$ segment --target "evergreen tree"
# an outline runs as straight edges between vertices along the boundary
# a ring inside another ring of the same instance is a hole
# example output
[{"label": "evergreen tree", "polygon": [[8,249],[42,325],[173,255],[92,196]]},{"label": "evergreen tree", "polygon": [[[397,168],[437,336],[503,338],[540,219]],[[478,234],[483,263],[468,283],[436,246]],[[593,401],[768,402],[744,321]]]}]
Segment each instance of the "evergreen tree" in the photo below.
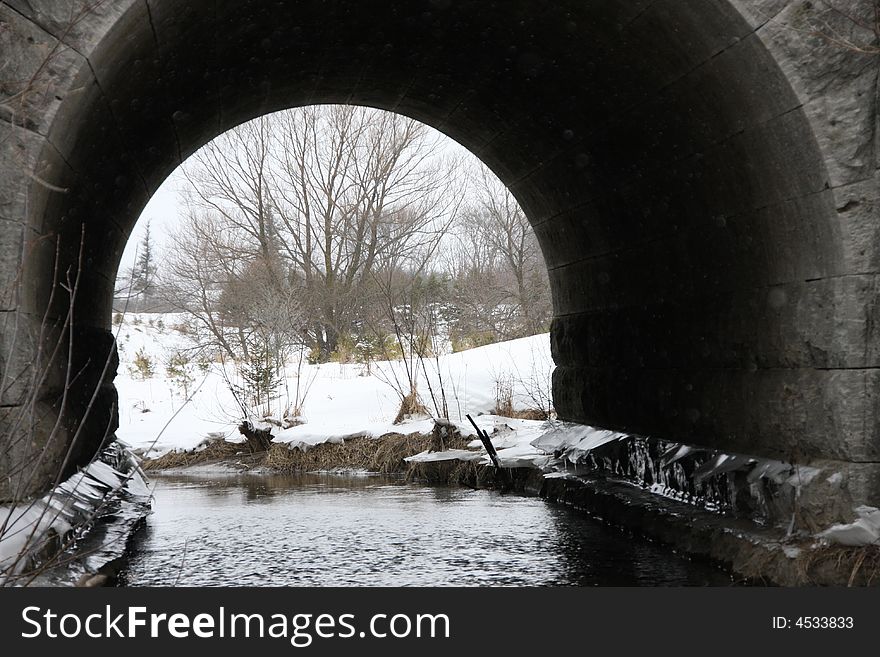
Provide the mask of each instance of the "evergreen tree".
[{"label": "evergreen tree", "polygon": [[137,261],[132,269],[131,280],[132,294],[145,297],[149,297],[154,287],[157,270],[154,260],[150,221],[148,222],[145,229],[144,235],[139,246]]}]

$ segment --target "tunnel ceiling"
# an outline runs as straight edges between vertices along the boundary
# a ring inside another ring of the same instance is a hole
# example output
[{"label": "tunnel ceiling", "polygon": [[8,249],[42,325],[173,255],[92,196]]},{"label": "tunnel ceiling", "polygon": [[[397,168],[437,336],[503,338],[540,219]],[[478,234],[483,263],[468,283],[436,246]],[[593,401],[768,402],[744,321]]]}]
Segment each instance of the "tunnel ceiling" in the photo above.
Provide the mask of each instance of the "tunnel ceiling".
[{"label": "tunnel ceiling", "polygon": [[[839,405],[841,395],[866,384],[867,337],[841,328],[840,316],[850,312],[841,243],[825,165],[797,94],[757,34],[728,0],[602,0],[543,3],[481,0],[237,2],[145,0],[95,20],[113,26],[96,43],[81,43],[89,58],[44,131],[71,170],[68,195],[43,194],[32,215],[38,232],[60,232],[66,258],[73,259],[85,225],[84,325],[108,326],[113,282],[125,241],[148,198],[180,162],[216,135],[248,119],[283,108],[320,103],[357,103],[405,114],[444,132],[479,156],[512,191],[535,226],[551,276],[556,314],[553,330],[555,403],[562,417],[609,427],[782,457],[794,453],[859,460],[879,457],[876,441],[864,432],[865,412]],[[35,309],[46,306],[48,249],[40,266],[32,270]],[[833,447],[826,444],[830,431],[848,436]]]},{"label": "tunnel ceiling", "polygon": [[[794,93],[747,23],[725,2],[555,2],[536,11],[534,3],[436,0],[432,2],[160,2],[136,2],[92,53],[77,108],[54,124],[50,137],[85,183],[82,197],[55,212],[100,225],[101,249],[94,263],[111,280],[127,234],[149,196],[183,159],[224,130],[263,113],[308,103],[357,103],[403,113],[443,131],[482,158],[513,191],[538,230],[550,269],[588,274],[592,284],[573,298],[556,284],[559,314],[606,306],[624,306],[675,297],[825,276],[836,271],[827,203],[821,196],[825,172]],[[815,220],[798,221],[793,259],[777,259],[771,248],[794,231],[763,208],[776,205],[781,214],[815,215]],[[628,284],[603,285],[609,276]]]}]

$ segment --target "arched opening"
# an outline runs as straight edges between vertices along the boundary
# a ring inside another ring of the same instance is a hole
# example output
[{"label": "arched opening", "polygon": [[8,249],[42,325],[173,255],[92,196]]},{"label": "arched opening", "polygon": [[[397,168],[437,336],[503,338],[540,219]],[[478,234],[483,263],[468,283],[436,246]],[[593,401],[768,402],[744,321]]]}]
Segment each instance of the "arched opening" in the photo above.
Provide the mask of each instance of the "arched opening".
[{"label": "arched opening", "polygon": [[[73,359],[84,378],[105,384],[86,431],[70,431],[81,443],[67,467],[89,457],[113,423],[112,375],[94,366],[107,352],[114,273],[134,219],[163,179],[191,153],[227,128],[280,108],[319,103],[350,103],[388,109],[432,125],[474,152],[513,192],[534,226],[550,269],[556,319],[553,327],[554,399],[561,418],[766,456],[876,460],[877,443],[865,426],[863,405],[845,403],[846,391],[866,387],[865,339],[850,336],[839,318],[860,314],[849,300],[865,293],[843,274],[842,251],[824,163],[795,92],[753,29],[730,2],[561,2],[537,10],[533,4],[440,0],[402,5],[382,2],[226,3],[151,1],[107,9],[92,21],[80,44],[88,59],[74,57],[77,77],[41,127],[47,138],[42,160],[52,165],[52,183],[70,190],[62,195],[35,184],[28,215],[33,236],[58,236],[60,272],[81,259]],[[70,308],[47,273],[56,270],[55,240],[37,240],[25,269],[19,315],[39,326],[41,317],[64,318]],[[92,397],[67,401],[70,418],[79,415]],[[60,388],[57,377],[42,397],[52,400]]]},{"label": "arched opening", "polygon": [[[178,457],[188,463],[233,449],[222,437],[267,460],[271,447],[302,446],[302,450],[358,437],[419,436],[426,450],[433,445],[434,418],[457,424],[442,443],[464,448],[473,436],[466,415],[497,414],[538,422],[551,418],[549,331],[553,307],[546,268],[533,228],[508,190],[471,153],[425,124],[385,111],[348,105],[300,107],[262,116],[231,129],[197,151],[165,181],[142,213],[125,252],[115,288],[113,323],[119,366],[116,381],[120,419],[117,436],[143,456],[165,456],[160,463],[148,461],[144,468],[168,468]],[[346,465],[391,473],[406,465],[402,459],[423,450],[413,441],[408,454],[392,450],[383,459]],[[337,467],[330,456],[296,461],[306,467]],[[278,466],[290,454],[276,449],[273,459]],[[196,455],[167,452],[207,446]]]}]

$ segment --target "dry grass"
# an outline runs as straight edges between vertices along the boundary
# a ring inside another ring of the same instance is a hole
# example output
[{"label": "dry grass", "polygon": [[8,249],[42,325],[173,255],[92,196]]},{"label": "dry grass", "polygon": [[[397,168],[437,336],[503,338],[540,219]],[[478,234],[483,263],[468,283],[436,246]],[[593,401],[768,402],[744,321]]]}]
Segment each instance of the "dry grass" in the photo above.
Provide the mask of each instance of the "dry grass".
[{"label": "dry grass", "polygon": [[541,409],[526,409],[522,410],[511,410],[509,414],[505,415],[505,417],[509,417],[517,419],[532,420],[542,420],[542,421],[550,419],[552,413],[547,410]]},{"label": "dry grass", "polygon": [[271,444],[271,435],[269,431],[256,429],[248,422],[243,422],[239,427],[239,433],[246,438],[243,443],[231,443],[221,439],[208,442],[205,447],[186,451],[178,451],[170,452],[156,459],[143,458],[141,465],[143,469],[156,471],[224,461],[237,457],[236,462],[247,461],[247,466],[261,465]]},{"label": "dry grass", "polygon": [[403,397],[398,413],[393,423],[399,424],[409,417],[418,416],[426,416],[430,415],[429,411],[421,402],[417,392],[414,391]]},{"label": "dry grass", "polygon": [[493,409],[493,414],[503,417],[528,420],[547,420],[551,418],[552,412],[545,409],[529,408],[518,410],[513,407],[512,401],[505,401],[498,405]]},{"label": "dry grass", "polygon": [[[406,435],[391,432],[377,439],[363,438],[351,439],[342,444],[323,443],[305,451],[296,448],[291,450],[284,445],[276,444],[271,447],[266,458],[265,465],[278,472],[287,473],[322,470],[347,469],[366,470],[385,474],[407,473],[407,477],[413,468],[404,458],[426,450],[432,450],[436,444],[434,435],[417,433]],[[457,436],[451,438],[447,438],[444,445],[446,449],[461,449],[466,447],[467,441]]]},{"label": "dry grass", "polygon": [[513,417],[514,410],[513,399],[513,380],[508,376],[496,379],[496,403],[494,411],[496,415],[507,417]]},{"label": "dry grass", "polygon": [[242,451],[247,455],[248,466],[262,466],[283,474],[314,471],[347,470],[364,470],[385,474],[404,474],[407,479],[438,483],[459,484],[472,487],[491,483],[491,469],[481,467],[474,462],[453,461],[425,464],[407,463],[404,458],[426,450],[435,451],[442,449],[465,449],[469,441],[456,433],[441,437],[435,434],[408,434],[390,433],[377,438],[354,438],[340,444],[324,443],[304,451],[298,448],[290,449],[284,444],[273,444],[266,453],[249,449],[247,443],[233,444],[222,441],[212,443],[202,451],[172,452],[157,459],[145,459],[142,464],[145,470],[161,470],[229,460],[242,461]]},{"label": "dry grass", "polygon": [[850,547],[837,545],[833,545],[803,552],[803,556],[798,559],[798,566],[805,583],[811,583],[816,576],[830,570],[836,573],[849,573],[847,586],[868,586],[880,584],[880,546]]},{"label": "dry grass", "polygon": [[342,469],[366,470],[383,473],[394,473],[403,471],[407,465],[403,458],[428,448],[431,437],[420,434],[405,435],[393,433],[384,436],[379,439],[363,438],[351,439],[342,444],[324,443],[304,451],[298,448],[290,449],[284,444],[275,444],[270,448],[265,461],[266,466],[280,473]]},{"label": "dry grass", "polygon": [[758,582],[769,580],[787,586],[819,585],[833,582],[846,583],[847,586],[868,586],[880,584],[880,546],[853,547],[838,545],[816,547],[803,546],[799,555],[793,558],[786,557],[780,550],[756,549],[741,563],[737,564],[737,570]]},{"label": "dry grass", "polygon": [[242,452],[251,453],[246,444],[236,444],[227,442],[223,440],[219,440],[210,443],[202,450],[178,451],[170,452],[156,459],[143,458],[141,465],[145,471],[154,470],[154,471],[191,466],[199,464],[221,461],[240,455]]}]

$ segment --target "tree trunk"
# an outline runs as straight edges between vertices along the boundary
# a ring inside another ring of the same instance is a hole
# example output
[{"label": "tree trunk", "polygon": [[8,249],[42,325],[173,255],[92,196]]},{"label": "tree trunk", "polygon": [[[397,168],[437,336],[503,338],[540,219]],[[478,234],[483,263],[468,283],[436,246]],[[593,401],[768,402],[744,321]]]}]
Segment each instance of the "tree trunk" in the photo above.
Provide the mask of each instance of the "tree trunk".
[{"label": "tree trunk", "polygon": [[251,422],[246,420],[240,424],[238,428],[240,433],[247,439],[246,443],[251,453],[267,451],[271,445],[272,436],[271,435],[271,429],[257,429]]}]

